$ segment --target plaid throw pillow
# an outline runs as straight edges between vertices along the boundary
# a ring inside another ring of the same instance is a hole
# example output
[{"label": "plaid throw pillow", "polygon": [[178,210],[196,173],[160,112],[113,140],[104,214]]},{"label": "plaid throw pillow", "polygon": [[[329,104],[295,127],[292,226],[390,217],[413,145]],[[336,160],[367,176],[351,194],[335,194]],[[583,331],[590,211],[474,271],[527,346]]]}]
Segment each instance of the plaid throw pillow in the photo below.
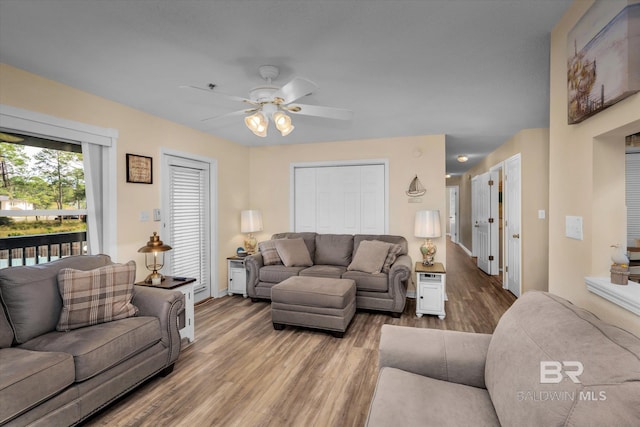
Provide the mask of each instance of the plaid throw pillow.
[{"label": "plaid throw pillow", "polygon": [[113,264],[88,271],[84,271],[67,268],[60,270],[58,277],[58,286],[63,302],[63,306],[56,329],[60,331],[67,331],[78,328],[130,317],[137,315],[138,309],[131,303],[133,296],[133,284],[135,280],[136,265],[134,261],[130,261],[126,264]]},{"label": "plaid throw pillow", "polygon": [[402,246],[399,244],[393,244],[389,249],[389,251],[383,265],[382,270],[383,273],[388,273],[391,267],[398,257],[402,251]]},{"label": "plaid throw pillow", "polygon": [[273,265],[282,264],[282,261],[277,251],[275,244],[275,240],[267,240],[259,243],[259,251],[261,252],[263,259],[263,265]]}]

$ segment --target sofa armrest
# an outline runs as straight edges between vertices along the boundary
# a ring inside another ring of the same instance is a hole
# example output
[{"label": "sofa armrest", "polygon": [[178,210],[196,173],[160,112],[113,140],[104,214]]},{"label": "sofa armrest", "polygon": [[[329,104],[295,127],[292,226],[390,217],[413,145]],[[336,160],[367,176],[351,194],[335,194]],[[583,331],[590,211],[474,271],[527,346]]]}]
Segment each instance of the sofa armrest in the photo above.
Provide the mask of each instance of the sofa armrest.
[{"label": "sofa armrest", "polygon": [[412,275],[412,259],[407,255],[400,255],[391,267],[388,274],[388,290],[393,300],[394,308],[390,311],[399,313],[403,311],[405,305],[408,283]]},{"label": "sofa armrest", "polygon": [[245,258],[245,268],[247,272],[246,286],[247,288],[247,295],[252,298],[256,297],[255,287],[256,287],[259,281],[259,270],[264,266],[262,254],[260,252],[250,255]]},{"label": "sofa armrest", "polygon": [[386,325],[382,325],[379,353],[379,367],[392,367],[437,379],[486,389],[484,375],[486,356],[491,338],[491,334],[486,334]]},{"label": "sofa armrest", "polygon": [[138,315],[143,316],[150,316],[157,317],[160,322],[162,336],[161,341],[169,350],[169,356],[167,362],[167,367],[178,358],[181,346],[181,338],[179,332],[178,317],[185,308],[185,297],[182,292],[157,288],[146,286],[134,285],[134,292],[133,303],[138,309]]}]

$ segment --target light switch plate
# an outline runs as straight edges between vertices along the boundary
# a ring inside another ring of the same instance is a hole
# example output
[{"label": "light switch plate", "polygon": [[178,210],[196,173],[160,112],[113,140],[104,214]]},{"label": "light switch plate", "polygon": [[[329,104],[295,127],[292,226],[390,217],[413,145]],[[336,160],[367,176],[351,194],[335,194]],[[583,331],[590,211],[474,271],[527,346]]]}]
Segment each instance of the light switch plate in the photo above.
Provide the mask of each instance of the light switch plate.
[{"label": "light switch plate", "polygon": [[161,221],[161,217],[160,210],[159,208],[154,208],[153,211],[153,220],[156,221]]},{"label": "light switch plate", "polygon": [[545,219],[546,215],[546,213],[544,209],[540,210],[538,210],[538,219]]},{"label": "light switch plate", "polygon": [[565,231],[566,237],[578,240],[583,240],[583,218],[580,216],[566,216],[566,220]]},{"label": "light switch plate", "polygon": [[140,222],[144,222],[149,221],[149,211],[140,211],[139,216],[139,218]]}]

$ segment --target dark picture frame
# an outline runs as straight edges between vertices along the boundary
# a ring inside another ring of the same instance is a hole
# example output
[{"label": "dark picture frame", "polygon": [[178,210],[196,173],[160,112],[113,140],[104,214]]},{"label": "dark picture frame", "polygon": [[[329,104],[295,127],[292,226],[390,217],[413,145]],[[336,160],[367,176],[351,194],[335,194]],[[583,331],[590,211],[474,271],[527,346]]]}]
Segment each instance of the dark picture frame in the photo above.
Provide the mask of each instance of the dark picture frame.
[{"label": "dark picture frame", "polygon": [[127,153],[126,156],[126,182],[132,183],[153,184],[152,169],[152,157],[138,155]]}]

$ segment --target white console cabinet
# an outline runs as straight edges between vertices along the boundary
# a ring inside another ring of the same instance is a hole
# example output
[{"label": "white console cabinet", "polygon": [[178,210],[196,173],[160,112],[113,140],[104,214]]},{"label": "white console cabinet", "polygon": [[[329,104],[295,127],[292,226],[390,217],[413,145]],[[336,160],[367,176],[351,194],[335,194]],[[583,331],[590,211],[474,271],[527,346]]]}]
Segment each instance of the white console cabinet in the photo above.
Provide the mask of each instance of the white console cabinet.
[{"label": "white console cabinet", "polygon": [[228,266],[228,286],[227,291],[228,295],[241,294],[246,298],[248,296],[246,288],[246,271],[244,263],[245,259],[241,257],[231,257],[227,258]]},{"label": "white console cabinet", "polygon": [[446,289],[446,272],[442,263],[434,263],[433,265],[427,266],[417,261],[415,269],[416,271],[416,315],[421,318],[424,314],[437,315],[440,319],[444,319],[446,315],[445,311]]}]

